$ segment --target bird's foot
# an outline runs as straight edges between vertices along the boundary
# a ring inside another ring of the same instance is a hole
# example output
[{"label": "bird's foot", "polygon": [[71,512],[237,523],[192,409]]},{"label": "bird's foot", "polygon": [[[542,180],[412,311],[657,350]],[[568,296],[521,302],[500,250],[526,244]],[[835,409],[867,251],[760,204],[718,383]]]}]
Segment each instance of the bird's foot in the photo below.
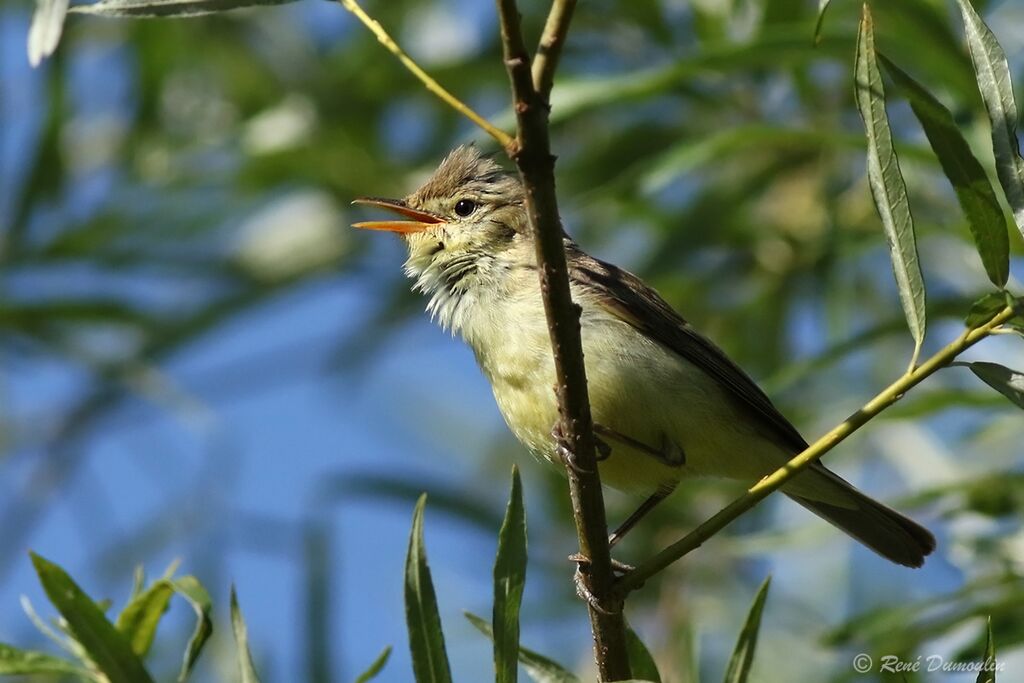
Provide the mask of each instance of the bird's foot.
[{"label": "bird's foot", "polygon": [[[578,474],[590,474],[591,471],[578,465],[576,454],[569,445],[561,428],[561,423],[557,421],[551,430],[551,435],[556,444],[556,451],[565,466]],[[594,436],[595,444],[595,461],[599,463],[609,458],[612,453],[611,447],[604,441],[599,438],[596,431]]]},{"label": "bird's foot", "polygon": [[[582,599],[594,610],[604,615],[612,615],[621,612],[621,607],[611,610],[603,606],[586,584],[586,575],[591,563],[590,559],[581,554],[577,553],[569,556],[569,560],[575,563],[574,582],[577,594]],[[634,569],[628,565],[612,560],[613,571],[619,571],[626,573]]]}]

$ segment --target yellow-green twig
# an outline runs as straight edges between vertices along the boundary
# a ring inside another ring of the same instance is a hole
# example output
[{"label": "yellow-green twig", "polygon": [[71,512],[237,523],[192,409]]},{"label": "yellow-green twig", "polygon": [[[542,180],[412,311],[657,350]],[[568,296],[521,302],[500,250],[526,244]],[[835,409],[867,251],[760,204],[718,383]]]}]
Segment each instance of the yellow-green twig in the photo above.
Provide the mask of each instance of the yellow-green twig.
[{"label": "yellow-green twig", "polygon": [[343,7],[358,18],[376,37],[381,44],[389,51],[430,91],[451,107],[476,124],[505,148],[510,148],[514,142],[514,138],[492,124],[448,91],[428,74],[410,57],[402,49],[383,28],[380,23],[368,15],[355,0],[340,0]]},{"label": "yellow-green twig", "polygon": [[646,580],[695,549],[817,460],[884,410],[900,399],[908,391],[929,376],[948,365],[961,353],[994,332],[996,328],[1013,318],[1016,314],[1013,308],[1007,307],[984,325],[966,331],[959,337],[923,363],[907,372],[868,402],[860,409],[771,474],[762,479],[744,494],[682,538],[636,568],[618,581],[617,588],[622,596],[643,584]]}]

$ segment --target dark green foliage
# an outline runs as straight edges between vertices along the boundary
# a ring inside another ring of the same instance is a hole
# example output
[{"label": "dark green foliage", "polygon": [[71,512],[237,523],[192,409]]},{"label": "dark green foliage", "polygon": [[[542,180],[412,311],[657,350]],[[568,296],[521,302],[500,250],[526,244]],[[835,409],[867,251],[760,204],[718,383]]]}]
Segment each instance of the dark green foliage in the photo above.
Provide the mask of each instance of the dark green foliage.
[{"label": "dark green foliage", "polygon": [[494,597],[492,623],[496,677],[496,683],[515,683],[517,679],[517,670],[519,643],[519,616],[526,576],[527,560],[527,534],[521,482],[518,469],[513,466],[511,491],[505,518],[498,536],[498,546],[494,569]]},{"label": "dark green foliage", "polygon": [[101,610],[60,567],[33,553],[32,561],[46,594],[68,624],[69,633],[82,647],[89,661],[113,683],[149,683],[153,680],[132,648],[132,643],[109,622]]},{"label": "dark green foliage", "polygon": [[417,683],[445,683],[452,681],[435,593],[429,570],[423,538],[423,515],[427,498],[423,494],[415,506],[405,570],[405,604],[410,648],[415,676]]},{"label": "dark green foliage", "polygon": [[746,621],[740,633],[725,675],[725,683],[747,683],[756,648],[763,610],[771,580],[769,575],[761,585],[750,608]]}]

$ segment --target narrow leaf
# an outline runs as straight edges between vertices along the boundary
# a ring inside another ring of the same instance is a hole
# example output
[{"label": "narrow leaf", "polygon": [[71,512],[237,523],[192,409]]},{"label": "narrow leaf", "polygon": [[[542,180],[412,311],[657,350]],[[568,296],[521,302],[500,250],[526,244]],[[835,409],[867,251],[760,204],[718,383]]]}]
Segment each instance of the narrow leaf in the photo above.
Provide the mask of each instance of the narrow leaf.
[{"label": "narrow leaf", "polygon": [[417,683],[446,683],[452,681],[437,604],[423,541],[423,516],[426,500],[424,494],[416,503],[405,568],[405,601],[407,625],[414,672]]},{"label": "narrow leaf", "polygon": [[169,582],[175,592],[189,602],[196,615],[196,624],[187,646],[183,659],[182,667],[179,674],[179,681],[185,681],[190,674],[204,646],[212,634],[213,629],[212,618],[212,601],[207,591],[194,576],[184,576]]},{"label": "narrow leaf", "polygon": [[516,683],[517,672],[519,641],[519,616],[526,575],[527,559],[527,534],[520,476],[517,468],[513,465],[511,493],[504,520],[499,533],[497,554],[494,569],[494,599],[492,620],[496,683]]},{"label": "narrow leaf", "polygon": [[85,679],[95,679],[92,673],[70,661],[41,652],[18,649],[12,646],[0,643],[0,675],[19,675],[40,674],[73,675]]},{"label": "narrow leaf", "polygon": [[[561,665],[554,661],[527,648],[520,646],[518,652],[519,660],[528,676],[536,683],[581,683],[577,677]],[[493,640],[493,633],[490,625],[483,618],[467,612],[463,614],[469,622],[482,633]]]},{"label": "narrow leaf", "polygon": [[987,633],[983,664],[976,679],[976,683],[995,683],[996,679],[995,675],[996,665],[993,635],[992,631],[991,616],[987,620]]},{"label": "narrow leaf", "polygon": [[32,552],[31,558],[40,581],[48,597],[64,618],[72,635],[84,649],[95,666],[113,683],[152,683],[151,677],[133,651],[129,642],[106,618],[94,601],[79,587],[63,569]]},{"label": "narrow leaf", "polygon": [[977,377],[1018,406],[1024,409],[1024,374],[996,363],[978,361],[966,364]]},{"label": "narrow leaf", "polygon": [[236,644],[239,667],[242,683],[261,683],[255,668],[248,642],[248,634],[247,627],[240,609],[235,588],[232,585],[230,596],[230,607],[232,627]]},{"label": "narrow leaf", "polygon": [[167,581],[158,581],[132,599],[118,616],[114,626],[127,638],[135,654],[142,658],[147,654],[153,642],[158,624],[169,605],[170,600],[174,593],[173,589]]},{"label": "narrow leaf", "polygon": [[629,658],[630,668],[634,678],[655,683],[661,683],[661,676],[653,657],[643,641],[631,627],[627,626],[626,635],[626,645]]},{"label": "narrow leaf", "polygon": [[31,66],[36,67],[56,50],[62,34],[64,21],[68,10],[69,0],[36,0],[36,8],[33,16],[28,35],[27,48],[28,58]]},{"label": "narrow leaf", "polygon": [[277,5],[290,3],[297,0],[101,0],[92,4],[73,6],[70,11],[107,17],[130,18],[165,17],[191,17],[262,5]]},{"label": "narrow leaf", "polygon": [[974,67],[979,90],[985,105],[991,124],[997,175],[1012,211],[1018,228],[1024,235],[1024,161],[1021,157],[1016,131],[1017,113],[1006,56],[992,32],[973,8],[969,0],[957,0],[963,20],[966,39]]},{"label": "narrow leaf", "polygon": [[819,0],[818,7],[817,16],[814,31],[814,45],[820,44],[822,37],[822,32],[824,24],[825,15],[830,5],[831,0]]},{"label": "narrow leaf", "polygon": [[875,55],[872,20],[869,8],[864,4],[857,39],[855,74],[855,99],[865,126],[868,145],[868,178],[875,204],[881,219],[889,245],[892,263],[901,301],[909,327],[915,343],[914,363],[919,353],[926,329],[924,281],[920,268],[913,223],[904,180],[900,170],[885,109],[884,93]]},{"label": "narrow leaf", "polygon": [[392,650],[392,646],[387,646],[368,668],[360,675],[356,678],[355,683],[366,683],[376,677],[384,668],[390,656]]},{"label": "narrow leaf", "polygon": [[992,292],[982,297],[973,303],[965,319],[965,325],[970,329],[978,328],[987,323],[1006,307],[1007,303],[1004,293],[1000,292]]},{"label": "narrow leaf", "polygon": [[725,683],[746,683],[753,661],[764,606],[771,580],[770,575],[761,585],[753,602],[746,621],[738,639],[728,666],[725,678]]},{"label": "narrow leaf", "polygon": [[1009,272],[1009,243],[1006,221],[997,197],[982,166],[973,154],[948,109],[921,85],[881,54],[881,60],[890,76],[908,99],[912,109],[919,120],[946,176],[954,187],[959,203],[967,219],[973,238],[989,279],[998,287],[1005,287]]}]

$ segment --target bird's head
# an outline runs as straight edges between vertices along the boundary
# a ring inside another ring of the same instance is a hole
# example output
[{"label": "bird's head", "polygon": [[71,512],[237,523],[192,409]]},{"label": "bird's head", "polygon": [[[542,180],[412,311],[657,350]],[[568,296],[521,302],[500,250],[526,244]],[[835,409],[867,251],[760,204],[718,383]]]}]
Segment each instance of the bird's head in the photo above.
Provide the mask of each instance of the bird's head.
[{"label": "bird's head", "polygon": [[401,234],[410,253],[405,265],[406,273],[416,281],[416,287],[432,297],[428,308],[446,326],[459,327],[454,317],[460,304],[480,285],[494,287],[499,279],[527,253],[529,229],[524,208],[524,192],[520,180],[507,172],[492,159],[483,155],[473,146],[461,146],[452,151],[422,186],[404,199],[360,198],[353,203],[379,207],[400,215],[402,219],[354,223],[357,228],[388,231]]}]

